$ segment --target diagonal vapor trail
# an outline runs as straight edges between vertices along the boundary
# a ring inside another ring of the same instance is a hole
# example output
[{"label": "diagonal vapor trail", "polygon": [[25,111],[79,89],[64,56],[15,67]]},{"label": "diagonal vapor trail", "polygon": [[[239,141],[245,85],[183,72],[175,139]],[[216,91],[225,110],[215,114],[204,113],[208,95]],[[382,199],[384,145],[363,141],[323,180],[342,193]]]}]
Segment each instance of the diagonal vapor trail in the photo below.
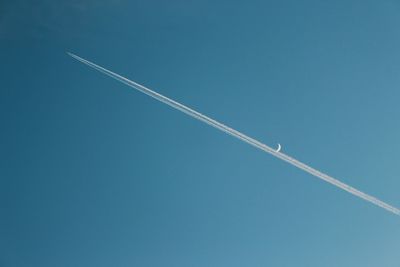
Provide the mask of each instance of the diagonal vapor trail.
[{"label": "diagonal vapor trail", "polygon": [[137,90],[186,114],[211,126],[239,139],[244,142],[249,144],[282,160],[306,172],[358,197],[378,206],[388,211],[397,215],[400,215],[400,211],[399,209],[380,200],[338,180],[307,165],[256,140],[240,132],[225,125],[202,114],[186,106],[160,94],[146,87],[93,63],[69,52],[67,52],[68,55],[81,62]]}]

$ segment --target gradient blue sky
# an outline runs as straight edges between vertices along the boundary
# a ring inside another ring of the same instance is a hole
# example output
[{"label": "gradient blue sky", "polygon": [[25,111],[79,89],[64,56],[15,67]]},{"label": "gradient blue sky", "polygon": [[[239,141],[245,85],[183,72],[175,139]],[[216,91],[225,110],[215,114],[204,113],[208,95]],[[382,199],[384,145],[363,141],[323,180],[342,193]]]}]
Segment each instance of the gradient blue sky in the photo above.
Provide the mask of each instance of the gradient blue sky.
[{"label": "gradient blue sky", "polygon": [[271,146],[281,143],[286,153],[396,206],[400,206],[400,141],[400,52],[400,3],[396,1],[178,1],[44,1],[35,2],[17,0],[0,2],[0,267],[50,266],[316,266],[369,266],[398,267],[400,263],[400,218],[321,181],[295,168],[145,96],[73,60],[64,51],[71,51],[186,104]]}]

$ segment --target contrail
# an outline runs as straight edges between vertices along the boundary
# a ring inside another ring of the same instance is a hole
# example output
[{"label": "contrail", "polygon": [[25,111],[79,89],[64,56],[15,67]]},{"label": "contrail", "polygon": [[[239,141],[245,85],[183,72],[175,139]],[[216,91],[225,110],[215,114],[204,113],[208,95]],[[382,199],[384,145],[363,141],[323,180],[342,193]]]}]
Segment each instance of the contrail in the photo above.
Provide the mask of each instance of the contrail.
[{"label": "contrail", "polygon": [[397,215],[400,215],[400,211],[399,209],[384,202],[376,198],[346,184],[301,162],[256,140],[240,132],[225,125],[202,114],[186,106],[160,94],[146,87],[117,74],[91,62],[71,53],[67,52],[68,55],[81,62],[115,79],[137,90],[184,113],[213,127],[222,131],[241,140],[286,162],[304,171],[325,181],[350,193],[358,197],[376,205],[384,209]]}]

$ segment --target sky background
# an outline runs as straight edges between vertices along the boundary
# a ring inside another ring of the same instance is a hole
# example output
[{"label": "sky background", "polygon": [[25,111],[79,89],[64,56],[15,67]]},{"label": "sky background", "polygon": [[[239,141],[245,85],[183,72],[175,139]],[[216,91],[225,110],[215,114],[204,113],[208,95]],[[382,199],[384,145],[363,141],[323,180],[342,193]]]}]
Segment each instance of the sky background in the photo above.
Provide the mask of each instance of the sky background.
[{"label": "sky background", "polygon": [[273,147],[280,143],[284,152],[357,188],[396,206],[400,207],[400,121],[400,1],[294,1],[201,1],[195,0],[147,1],[20,1],[2,1],[0,7],[0,267],[97,266],[305,266],[398,267],[400,263],[400,218],[336,188],[240,141],[216,130],[99,73],[67,56],[65,52],[70,51],[156,90]]}]

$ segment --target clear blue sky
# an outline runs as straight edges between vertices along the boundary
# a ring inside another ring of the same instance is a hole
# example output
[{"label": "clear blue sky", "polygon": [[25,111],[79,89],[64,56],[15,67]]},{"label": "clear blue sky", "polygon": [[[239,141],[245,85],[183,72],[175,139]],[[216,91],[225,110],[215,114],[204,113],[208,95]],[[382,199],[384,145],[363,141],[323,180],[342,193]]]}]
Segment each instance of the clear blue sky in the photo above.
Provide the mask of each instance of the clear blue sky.
[{"label": "clear blue sky", "polygon": [[399,218],[164,105],[74,61],[64,52],[71,51],[190,106],[273,147],[281,143],[285,153],[396,206],[400,206],[400,141],[400,52],[400,5],[398,1],[182,1],[86,1],[17,1],[0,2],[0,266],[11,267],[94,266],[277,266],[332,267],[399,266],[400,226]]}]

